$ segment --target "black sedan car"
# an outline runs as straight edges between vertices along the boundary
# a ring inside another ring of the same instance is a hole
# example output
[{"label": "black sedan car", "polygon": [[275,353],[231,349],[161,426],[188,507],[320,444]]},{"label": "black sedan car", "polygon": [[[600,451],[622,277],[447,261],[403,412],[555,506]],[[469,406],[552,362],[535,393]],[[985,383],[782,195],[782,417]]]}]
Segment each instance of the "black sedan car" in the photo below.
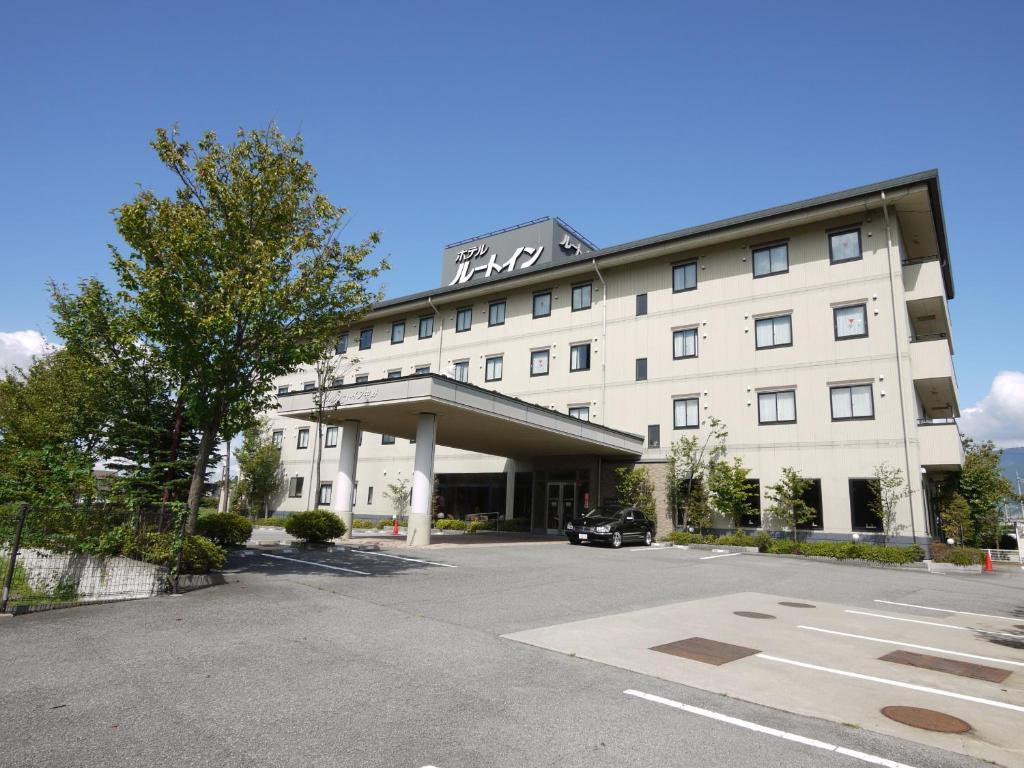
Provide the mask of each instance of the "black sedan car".
[{"label": "black sedan car", "polygon": [[593,542],[606,543],[617,549],[626,541],[641,542],[647,546],[652,545],[655,526],[640,510],[632,507],[612,507],[604,506],[590,509],[580,517],[575,518],[566,525],[565,532],[570,543],[574,545]]}]

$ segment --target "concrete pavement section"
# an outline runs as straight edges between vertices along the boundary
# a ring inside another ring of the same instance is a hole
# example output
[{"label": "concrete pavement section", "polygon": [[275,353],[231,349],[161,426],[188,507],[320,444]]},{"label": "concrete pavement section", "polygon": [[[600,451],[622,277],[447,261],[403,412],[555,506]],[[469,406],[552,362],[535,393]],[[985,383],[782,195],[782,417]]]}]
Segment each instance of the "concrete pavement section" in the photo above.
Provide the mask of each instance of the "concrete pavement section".
[{"label": "concrete pavement section", "polygon": [[[874,603],[876,599],[1008,616],[1024,615],[1024,586],[1019,577],[960,578],[748,556],[701,560],[704,551],[582,548],[561,544],[380,550],[368,541],[363,553],[346,550],[265,550],[290,560],[235,554],[224,586],[172,597],[55,611],[15,618],[0,625],[0,766],[117,767],[151,766],[421,768],[686,766],[744,768],[866,765],[843,749],[879,758],[875,764],[936,768],[981,765],[972,758],[887,734],[734,699],[693,686],[504,639],[503,634],[740,593],[762,593],[955,624],[946,614]],[[692,708],[683,710],[626,694],[633,689]],[[991,643],[990,655],[1015,658],[1016,649]],[[918,672],[894,665],[893,675]],[[817,743],[837,746],[826,754]]]}]

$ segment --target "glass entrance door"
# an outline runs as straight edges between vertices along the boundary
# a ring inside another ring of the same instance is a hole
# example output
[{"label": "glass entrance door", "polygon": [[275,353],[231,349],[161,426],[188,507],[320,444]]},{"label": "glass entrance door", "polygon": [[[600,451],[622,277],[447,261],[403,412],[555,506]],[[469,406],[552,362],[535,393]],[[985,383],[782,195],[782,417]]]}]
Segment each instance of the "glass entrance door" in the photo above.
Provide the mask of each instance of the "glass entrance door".
[{"label": "glass entrance door", "polygon": [[576,492],[575,484],[570,482],[553,482],[547,484],[547,528],[550,533],[560,533],[564,528],[566,523],[570,521],[574,515],[575,510]]}]

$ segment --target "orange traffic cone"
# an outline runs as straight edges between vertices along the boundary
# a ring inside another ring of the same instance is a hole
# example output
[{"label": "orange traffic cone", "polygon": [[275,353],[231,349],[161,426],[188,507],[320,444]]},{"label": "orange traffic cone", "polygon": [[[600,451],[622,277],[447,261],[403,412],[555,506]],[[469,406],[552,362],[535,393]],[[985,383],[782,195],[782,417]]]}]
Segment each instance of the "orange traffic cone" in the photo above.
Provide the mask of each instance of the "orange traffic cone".
[{"label": "orange traffic cone", "polygon": [[395,517],[394,520],[392,534],[393,536],[397,536],[399,533],[399,525],[397,517]]},{"label": "orange traffic cone", "polygon": [[993,571],[993,567],[990,550],[986,550],[985,560],[984,565],[984,571],[989,572]]}]

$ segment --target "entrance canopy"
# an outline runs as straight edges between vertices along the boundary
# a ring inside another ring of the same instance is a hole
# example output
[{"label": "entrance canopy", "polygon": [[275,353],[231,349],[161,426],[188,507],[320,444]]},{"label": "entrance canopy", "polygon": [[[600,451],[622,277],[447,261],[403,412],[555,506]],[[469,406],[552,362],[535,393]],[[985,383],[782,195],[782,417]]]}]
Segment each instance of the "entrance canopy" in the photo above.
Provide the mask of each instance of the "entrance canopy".
[{"label": "entrance canopy", "polygon": [[[324,392],[325,407],[324,422],[330,424],[357,421],[361,430],[413,439],[417,437],[418,415],[427,413],[436,415],[436,444],[474,452],[513,458],[582,454],[627,459],[639,458],[643,449],[644,437],[573,418],[548,408],[435,374],[420,374],[330,388]],[[306,421],[316,421],[315,391],[298,391],[279,395],[280,415]]]}]

